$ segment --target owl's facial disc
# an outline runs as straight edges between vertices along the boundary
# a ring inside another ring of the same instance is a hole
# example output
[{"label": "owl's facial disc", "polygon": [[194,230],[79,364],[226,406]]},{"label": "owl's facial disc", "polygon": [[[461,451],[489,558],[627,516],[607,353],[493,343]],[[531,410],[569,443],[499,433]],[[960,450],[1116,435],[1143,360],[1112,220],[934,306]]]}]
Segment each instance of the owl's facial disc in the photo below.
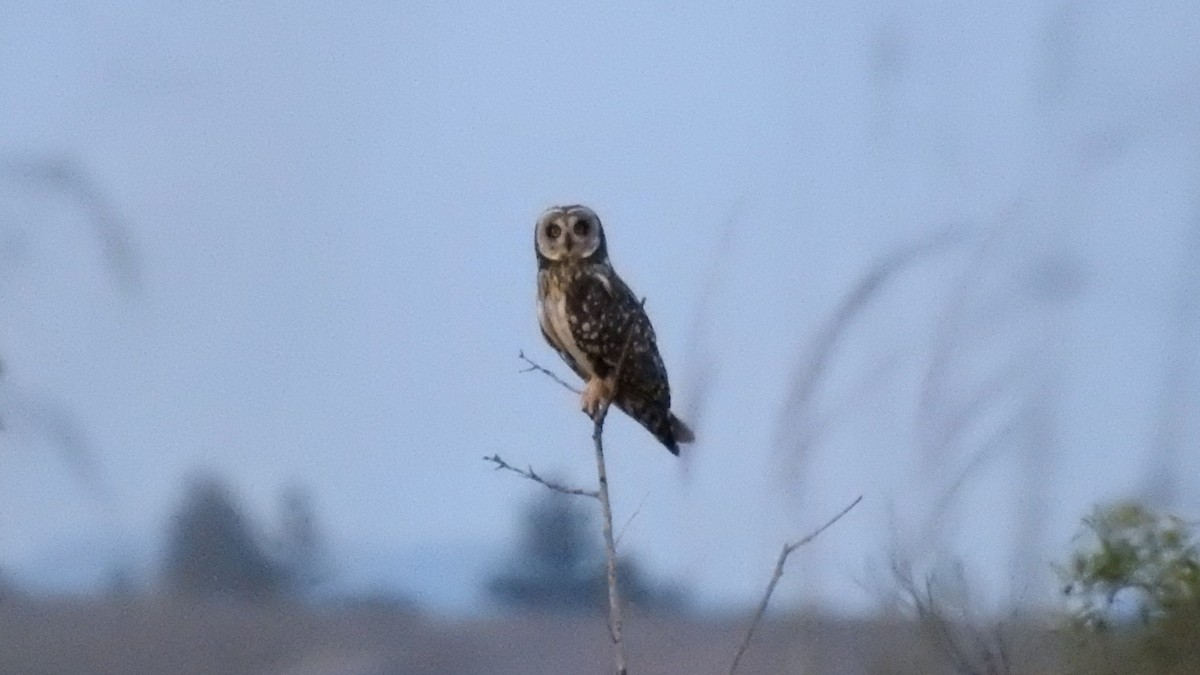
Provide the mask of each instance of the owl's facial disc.
[{"label": "owl's facial disc", "polygon": [[599,219],[591,209],[581,206],[551,207],[538,219],[535,237],[537,251],[544,257],[555,262],[582,260],[587,260],[601,249],[603,238]]}]

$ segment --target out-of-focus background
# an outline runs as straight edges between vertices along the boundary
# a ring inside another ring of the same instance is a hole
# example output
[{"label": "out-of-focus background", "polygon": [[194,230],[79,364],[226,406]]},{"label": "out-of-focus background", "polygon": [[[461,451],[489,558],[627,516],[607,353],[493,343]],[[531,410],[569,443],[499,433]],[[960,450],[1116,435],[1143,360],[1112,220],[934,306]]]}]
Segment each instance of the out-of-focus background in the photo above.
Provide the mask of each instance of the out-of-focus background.
[{"label": "out-of-focus background", "polygon": [[[628,418],[613,416],[606,431],[617,524],[635,613],[629,629],[646,660],[721,656],[765,584],[781,543],[803,535],[861,493],[863,504],[794,557],[773,601],[777,617],[821,617],[861,639],[881,616],[907,616],[895,595],[947,578],[973,616],[1048,616],[1063,610],[1062,567],[1078,549],[1082,520],[1114,502],[1193,520],[1200,510],[1200,6],[1193,2],[777,2],[641,6],[599,3],[106,3],[0,1],[0,616],[0,660],[63,672],[166,672],[139,643],[151,624],[193,650],[203,672],[504,672],[502,646],[529,657],[521,641],[584,645],[560,662],[511,666],[519,672],[605,672],[605,635],[594,606],[599,527],[589,504],[563,500],[480,459],[491,454],[578,486],[595,482],[589,425],[572,394],[523,367],[518,352],[567,375],[538,332],[534,311],[533,219],[550,203],[588,203],[602,216],[615,268],[648,303],[679,411],[700,439],[676,460]],[[757,665],[764,672],[819,672],[778,619]],[[329,636],[339,630],[436,645],[421,657],[351,648]],[[39,647],[70,625],[95,648],[58,665]],[[465,625],[480,639],[474,662],[455,641]]]}]

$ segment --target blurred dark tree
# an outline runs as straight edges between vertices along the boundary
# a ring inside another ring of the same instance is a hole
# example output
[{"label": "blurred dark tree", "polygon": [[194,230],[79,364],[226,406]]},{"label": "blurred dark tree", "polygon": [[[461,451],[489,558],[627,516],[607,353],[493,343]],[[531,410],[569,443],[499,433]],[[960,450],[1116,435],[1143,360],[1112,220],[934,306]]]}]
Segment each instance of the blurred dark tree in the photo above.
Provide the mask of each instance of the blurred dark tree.
[{"label": "blurred dark tree", "polygon": [[556,493],[547,493],[527,507],[523,517],[521,539],[517,555],[507,571],[493,578],[488,587],[492,595],[504,604],[513,607],[572,610],[598,608],[604,599],[600,593],[605,587],[596,585],[595,570],[603,561],[603,552],[589,535],[589,517],[584,505],[569,497]]},{"label": "blurred dark tree", "polygon": [[[520,544],[515,556],[506,570],[493,577],[487,585],[489,593],[504,606],[517,609],[570,612],[603,611],[607,606],[607,585],[604,553],[599,543],[600,535],[588,502],[556,492],[546,492],[527,507],[523,517]],[[685,597],[680,589],[651,584],[633,559],[623,555],[618,561],[618,576],[624,601],[645,610],[678,610],[683,608]]]},{"label": "blurred dark tree", "polygon": [[328,578],[330,571],[329,555],[317,525],[311,494],[304,487],[290,486],[282,495],[281,529],[279,547],[280,562],[286,571],[290,591],[302,597],[308,597]]},{"label": "blurred dark tree", "polygon": [[287,570],[269,556],[226,485],[213,476],[195,479],[189,487],[181,508],[171,521],[164,577],[169,590],[183,595],[236,597],[251,600],[260,600],[279,595],[287,587]]}]

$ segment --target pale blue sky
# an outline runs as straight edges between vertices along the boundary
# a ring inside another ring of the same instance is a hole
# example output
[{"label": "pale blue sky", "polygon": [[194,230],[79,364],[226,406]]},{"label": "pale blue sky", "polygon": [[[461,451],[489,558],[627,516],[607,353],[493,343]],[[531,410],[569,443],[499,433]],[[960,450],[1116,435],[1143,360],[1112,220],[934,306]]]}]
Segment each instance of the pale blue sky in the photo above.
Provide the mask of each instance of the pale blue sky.
[{"label": "pale blue sky", "polygon": [[[778,547],[862,492],[863,506],[793,563],[808,568],[806,593],[833,606],[867,608],[897,539],[922,562],[960,559],[992,597],[1043,592],[1050,578],[1028,581],[1011,565],[1020,447],[999,454],[968,482],[948,536],[931,543],[919,525],[979,441],[968,437],[957,455],[922,462],[920,396],[940,340],[952,333],[966,346],[948,359],[955,402],[1012,360],[1038,363],[982,426],[999,426],[1039,382],[1050,413],[1043,562],[1060,557],[1090,504],[1139,491],[1160,411],[1165,349],[1187,228],[1196,228],[1200,174],[1200,9],[1195,4],[878,2],[649,4],[323,3],[0,2],[0,157],[56,156],[76,161],[125,217],[144,270],[141,291],[126,297],[108,275],[86,221],[59,197],[16,180],[0,181],[0,340],[8,371],[0,402],[40,396],[67,407],[86,431],[113,499],[103,508],[69,475],[47,441],[17,414],[0,442],[0,567],[29,580],[74,557],[79,580],[106,568],[77,550],[149,564],[189,473],[207,467],[223,472],[265,522],[285,484],[309,485],[348,585],[397,582],[435,607],[470,606],[477,574],[505,554],[534,485],[490,471],[479,457],[493,453],[584,484],[594,476],[586,421],[572,396],[540,377],[519,374],[518,349],[558,367],[535,327],[532,222],[552,202],[587,202],[603,217],[616,269],[647,300],[681,410],[697,404],[701,353],[717,364],[693,455],[679,462],[627,419],[613,419],[608,435],[618,521],[638,511],[622,542],[657,574],[694,588],[711,605],[747,602],[765,581]],[[790,379],[822,320],[879,256],[952,224],[967,242],[898,277],[854,326],[833,362],[818,407],[836,411],[795,491],[776,435]],[[1072,269],[1081,288],[1067,303],[1037,304],[1024,288],[1044,264]],[[1183,434],[1197,448],[1196,379],[1190,376]],[[717,275],[703,343],[694,328],[705,287]],[[795,578],[780,594],[795,599],[805,585]]]}]

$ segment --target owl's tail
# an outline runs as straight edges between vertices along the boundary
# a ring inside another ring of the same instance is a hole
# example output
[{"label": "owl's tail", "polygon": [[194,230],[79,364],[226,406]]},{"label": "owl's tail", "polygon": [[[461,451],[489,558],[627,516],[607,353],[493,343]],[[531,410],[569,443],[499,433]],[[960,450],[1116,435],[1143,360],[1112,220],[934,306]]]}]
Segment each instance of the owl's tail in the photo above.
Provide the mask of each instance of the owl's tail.
[{"label": "owl's tail", "polygon": [[673,413],[670,413],[669,416],[672,434],[677,442],[682,443],[691,443],[695,441],[695,437],[693,431]]},{"label": "owl's tail", "polygon": [[623,411],[649,431],[674,455],[679,455],[678,443],[689,443],[694,441],[694,435],[690,428],[671,412],[664,407],[656,406],[651,407],[640,405],[640,401],[618,398],[614,403]]}]

